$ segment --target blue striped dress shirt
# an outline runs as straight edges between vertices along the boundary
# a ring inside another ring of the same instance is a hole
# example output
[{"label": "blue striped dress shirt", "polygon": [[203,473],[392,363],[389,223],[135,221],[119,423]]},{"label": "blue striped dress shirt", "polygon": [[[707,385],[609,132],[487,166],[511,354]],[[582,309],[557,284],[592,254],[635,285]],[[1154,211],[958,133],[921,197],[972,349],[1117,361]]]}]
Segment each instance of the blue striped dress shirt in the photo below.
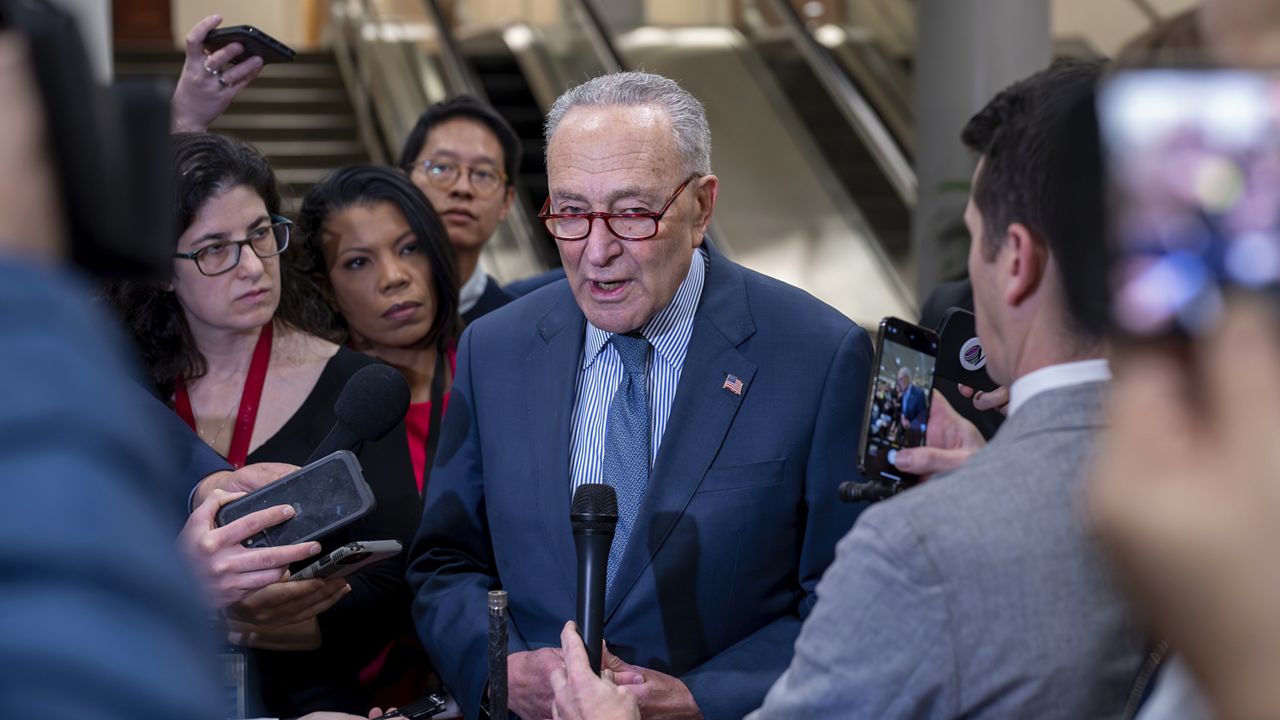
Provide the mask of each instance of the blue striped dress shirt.
[{"label": "blue striped dress shirt", "polygon": [[[647,373],[651,431],[650,469],[657,456],[676,392],[693,327],[695,312],[703,290],[707,260],[704,250],[694,252],[689,270],[670,304],[641,328],[640,332],[653,346]],[[572,494],[580,484],[607,482],[602,476],[606,427],[609,405],[623,377],[623,365],[610,340],[613,334],[600,329],[587,322],[582,363],[579,373],[572,420],[571,459]]]}]

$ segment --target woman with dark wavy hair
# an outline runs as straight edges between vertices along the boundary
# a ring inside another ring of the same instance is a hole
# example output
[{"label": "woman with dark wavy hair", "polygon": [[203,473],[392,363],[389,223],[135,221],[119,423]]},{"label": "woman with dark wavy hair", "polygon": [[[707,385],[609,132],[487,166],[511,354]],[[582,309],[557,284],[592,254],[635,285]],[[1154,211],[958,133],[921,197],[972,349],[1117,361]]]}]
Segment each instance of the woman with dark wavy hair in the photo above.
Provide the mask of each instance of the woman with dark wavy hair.
[{"label": "woman with dark wavy hair", "polygon": [[[163,398],[212,447],[236,466],[266,461],[302,464],[335,424],[334,405],[338,395],[354,372],[376,361],[321,337],[333,333],[331,314],[308,276],[282,261],[290,239],[290,222],[282,216],[274,174],[265,159],[246,143],[214,134],[187,134],[173,137],[173,168],[178,212],[172,276],[164,283],[129,282],[110,287],[107,292],[137,340],[150,378]],[[364,713],[370,705],[357,675],[385,644],[408,626],[410,596],[403,578],[403,558],[380,562],[347,579],[277,582],[227,608],[231,641],[252,648],[264,713],[284,717],[322,709]],[[325,552],[351,541],[395,539],[408,546],[421,513],[403,430],[393,431],[380,442],[366,443],[357,456],[377,500],[376,509],[344,530],[321,539]]]},{"label": "woman with dark wavy hair", "polygon": [[336,312],[339,341],[393,365],[408,379],[413,400],[405,422],[420,493],[429,468],[453,370],[455,344],[462,327],[458,312],[458,281],[454,254],[444,226],[421,191],[401,174],[383,166],[355,165],[336,170],[307,194],[298,216],[298,234],[305,250],[302,262]]}]

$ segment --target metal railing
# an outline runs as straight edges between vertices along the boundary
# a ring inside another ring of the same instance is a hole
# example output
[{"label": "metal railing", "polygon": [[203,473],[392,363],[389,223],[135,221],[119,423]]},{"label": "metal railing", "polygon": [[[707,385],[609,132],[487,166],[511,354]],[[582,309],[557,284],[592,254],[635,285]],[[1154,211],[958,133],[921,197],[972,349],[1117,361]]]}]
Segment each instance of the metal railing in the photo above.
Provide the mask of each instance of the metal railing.
[{"label": "metal railing", "polygon": [[903,202],[911,209],[916,205],[918,194],[916,173],[900,146],[875,110],[828,50],[820,44],[808,30],[795,8],[789,0],[765,0],[789,31],[791,37],[820,82],[834,100],[836,104]]}]

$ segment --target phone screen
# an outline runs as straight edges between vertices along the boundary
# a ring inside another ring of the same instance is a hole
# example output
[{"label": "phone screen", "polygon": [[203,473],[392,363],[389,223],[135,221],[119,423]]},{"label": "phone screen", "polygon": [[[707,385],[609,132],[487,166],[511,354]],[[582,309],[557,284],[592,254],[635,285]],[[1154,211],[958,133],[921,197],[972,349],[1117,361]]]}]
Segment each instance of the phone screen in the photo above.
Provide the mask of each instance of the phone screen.
[{"label": "phone screen", "polygon": [[876,351],[876,369],[870,390],[861,457],[862,469],[868,480],[910,484],[919,481],[918,477],[899,470],[893,465],[898,449],[923,445],[925,441],[938,344],[937,336],[927,329],[893,318],[887,318],[881,322]]},{"label": "phone screen", "polygon": [[1112,269],[1113,319],[1120,329],[1132,335],[1202,334],[1216,326],[1224,307],[1224,287],[1264,288],[1280,281],[1280,78],[1272,74],[1242,70],[1187,70],[1153,69],[1119,73],[1099,92],[1098,115],[1111,193],[1111,237],[1116,258]]}]

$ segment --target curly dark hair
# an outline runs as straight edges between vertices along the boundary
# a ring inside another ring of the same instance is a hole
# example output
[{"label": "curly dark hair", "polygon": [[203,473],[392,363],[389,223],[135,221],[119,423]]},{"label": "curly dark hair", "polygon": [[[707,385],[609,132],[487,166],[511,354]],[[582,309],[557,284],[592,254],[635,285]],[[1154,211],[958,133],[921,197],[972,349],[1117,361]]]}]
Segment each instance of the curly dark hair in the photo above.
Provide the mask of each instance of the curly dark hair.
[{"label": "curly dark hair", "polygon": [[[210,133],[180,133],[171,137],[172,179],[177,210],[174,246],[176,250],[177,238],[191,226],[202,207],[215,196],[236,187],[248,187],[260,196],[270,214],[280,214],[281,197],[274,173],[265,158],[254,147],[233,138]],[[176,295],[162,284],[148,281],[125,281],[106,286],[104,293],[133,335],[149,377],[161,398],[169,398],[179,377],[191,380],[205,375],[208,363],[197,347]],[[307,274],[299,272],[289,256],[302,254],[285,252],[281,257],[281,297],[273,321],[303,332],[333,339],[332,315]]]},{"label": "curly dark hair", "polygon": [[338,310],[323,253],[323,227],[332,214],[350,207],[365,207],[382,202],[390,202],[400,211],[430,264],[435,296],[435,314],[424,344],[443,350],[457,340],[463,326],[459,313],[459,281],[454,251],[442,222],[421,190],[403,175],[389,168],[371,165],[352,165],[335,170],[308,192],[298,213],[297,236],[305,252],[299,253],[299,268],[307,273],[329,303],[338,340],[345,343],[350,338],[350,330]]}]

